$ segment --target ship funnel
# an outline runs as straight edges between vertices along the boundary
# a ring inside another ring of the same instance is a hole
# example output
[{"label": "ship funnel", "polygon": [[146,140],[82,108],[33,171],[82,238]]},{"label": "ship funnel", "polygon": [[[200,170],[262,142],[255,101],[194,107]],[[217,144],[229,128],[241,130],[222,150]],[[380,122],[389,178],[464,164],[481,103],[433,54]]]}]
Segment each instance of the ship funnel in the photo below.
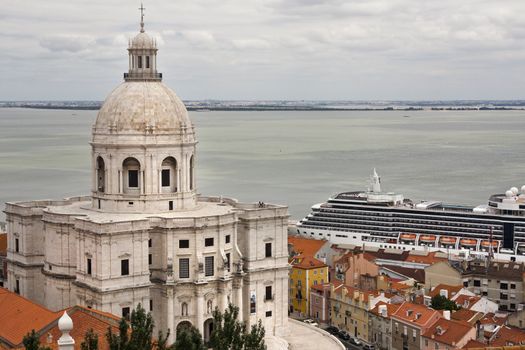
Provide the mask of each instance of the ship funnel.
[{"label": "ship funnel", "polygon": [[380,177],[377,173],[375,168],[373,169],[373,173],[370,177],[370,182],[369,191],[379,193],[377,192],[381,192]]}]

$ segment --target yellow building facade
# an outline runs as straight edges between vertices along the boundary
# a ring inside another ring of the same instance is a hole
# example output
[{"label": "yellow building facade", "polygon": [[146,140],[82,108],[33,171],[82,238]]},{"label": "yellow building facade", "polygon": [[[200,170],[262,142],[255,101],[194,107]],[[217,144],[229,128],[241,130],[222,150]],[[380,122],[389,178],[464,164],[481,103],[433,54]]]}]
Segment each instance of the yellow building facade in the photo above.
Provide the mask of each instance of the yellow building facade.
[{"label": "yellow building facade", "polygon": [[291,313],[299,313],[304,316],[308,316],[310,309],[310,288],[315,285],[321,285],[328,282],[328,266],[319,260],[312,257],[305,257],[299,256],[293,258],[291,262],[292,267],[290,271],[289,284],[290,288],[289,293],[289,307]]}]

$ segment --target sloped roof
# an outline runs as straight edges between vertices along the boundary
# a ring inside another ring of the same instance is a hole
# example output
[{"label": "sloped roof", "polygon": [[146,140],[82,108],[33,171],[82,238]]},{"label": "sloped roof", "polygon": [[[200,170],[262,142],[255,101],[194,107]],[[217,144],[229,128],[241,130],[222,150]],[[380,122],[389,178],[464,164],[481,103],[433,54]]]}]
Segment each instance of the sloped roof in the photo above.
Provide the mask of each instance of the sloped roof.
[{"label": "sloped roof", "polygon": [[53,321],[58,319],[61,315],[59,312],[53,312],[15,293],[11,292],[6,289],[0,288],[0,338],[14,346],[21,343],[25,335],[33,329],[39,330]]},{"label": "sloped roof", "polygon": [[402,275],[408,278],[412,278],[417,281],[420,282],[424,283],[425,279],[425,270],[423,269],[417,269],[405,267],[403,267],[395,265],[381,265],[380,268],[385,268]]},{"label": "sloped roof", "polygon": [[429,252],[428,254],[422,255],[418,254],[414,254],[415,251],[410,251],[408,257],[407,255],[406,261],[431,265],[438,262],[442,261],[446,261],[448,260],[446,256],[444,257],[440,256],[439,252]]},{"label": "sloped roof", "polygon": [[464,338],[474,327],[464,322],[452,320],[448,320],[441,318],[434,323],[422,336],[433,340],[440,343],[449,345],[454,346]]},{"label": "sloped roof", "polygon": [[441,290],[447,290],[448,294],[448,299],[450,299],[456,295],[463,287],[462,285],[455,286],[444,284],[438,284],[433,290],[429,292],[429,296],[433,297],[437,295],[439,295]]},{"label": "sloped roof", "polygon": [[508,316],[503,314],[499,315],[495,315],[494,313],[486,313],[483,318],[480,319],[480,323],[484,325],[487,324],[503,325],[506,321]]},{"label": "sloped roof", "polygon": [[454,301],[456,304],[469,309],[474,305],[480,300],[481,300],[481,297],[477,296],[473,296],[461,294]]},{"label": "sloped roof", "polygon": [[382,301],[379,301],[376,305],[370,312],[378,316],[382,316],[379,312],[379,306],[382,305],[386,305],[387,309],[387,318],[388,318],[394,313],[398,310],[401,305],[402,304],[394,304],[386,303]]},{"label": "sloped roof", "polygon": [[308,256],[314,256],[321,248],[327,241],[321,240],[311,239],[295,236],[288,236],[288,244],[292,245],[293,249],[296,253],[301,254]]},{"label": "sloped roof", "polygon": [[471,324],[475,323],[475,322],[483,316],[482,313],[477,312],[466,308],[462,308],[458,310],[451,313],[451,318],[455,320],[467,322]]},{"label": "sloped roof", "polygon": [[518,345],[525,344],[525,332],[515,327],[506,326],[502,326],[491,340],[490,343],[491,346],[499,346],[514,345]]},{"label": "sloped roof", "polygon": [[306,256],[302,254],[301,255],[294,257],[291,262],[291,265],[296,268],[307,269],[320,268],[328,266],[321,261],[311,256]]},{"label": "sloped roof", "polygon": [[422,326],[426,325],[429,320],[437,314],[439,314],[437,311],[426,306],[420,304],[416,304],[408,302],[404,302],[394,314],[392,314],[392,317],[412,324],[416,324]]}]

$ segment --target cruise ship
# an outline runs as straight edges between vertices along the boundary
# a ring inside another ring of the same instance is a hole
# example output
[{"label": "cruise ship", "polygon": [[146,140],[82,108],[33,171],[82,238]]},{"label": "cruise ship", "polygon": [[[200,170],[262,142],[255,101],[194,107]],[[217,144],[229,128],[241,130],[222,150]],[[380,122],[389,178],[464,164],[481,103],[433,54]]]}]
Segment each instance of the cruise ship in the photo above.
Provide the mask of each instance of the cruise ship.
[{"label": "cruise ship", "polygon": [[503,194],[493,194],[486,205],[468,206],[447,204],[439,201],[423,201],[416,203],[394,192],[381,192],[381,179],[374,168],[367,191],[347,192],[339,193],[324,203],[314,205],[310,214],[300,221],[291,229],[292,233],[306,237],[328,240],[336,244],[346,244],[405,250],[414,250],[441,251],[460,256],[485,257],[489,256],[497,260],[525,261],[525,185],[519,190],[514,186]]}]

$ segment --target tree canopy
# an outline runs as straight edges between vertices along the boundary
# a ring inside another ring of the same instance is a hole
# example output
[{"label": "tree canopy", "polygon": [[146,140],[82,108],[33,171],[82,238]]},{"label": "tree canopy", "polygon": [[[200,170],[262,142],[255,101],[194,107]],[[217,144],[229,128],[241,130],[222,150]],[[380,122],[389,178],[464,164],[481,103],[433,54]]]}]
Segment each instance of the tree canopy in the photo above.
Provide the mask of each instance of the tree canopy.
[{"label": "tree canopy", "polygon": [[435,295],[431,300],[431,307],[436,310],[458,310],[459,308],[455,303],[444,296],[442,295]]}]

